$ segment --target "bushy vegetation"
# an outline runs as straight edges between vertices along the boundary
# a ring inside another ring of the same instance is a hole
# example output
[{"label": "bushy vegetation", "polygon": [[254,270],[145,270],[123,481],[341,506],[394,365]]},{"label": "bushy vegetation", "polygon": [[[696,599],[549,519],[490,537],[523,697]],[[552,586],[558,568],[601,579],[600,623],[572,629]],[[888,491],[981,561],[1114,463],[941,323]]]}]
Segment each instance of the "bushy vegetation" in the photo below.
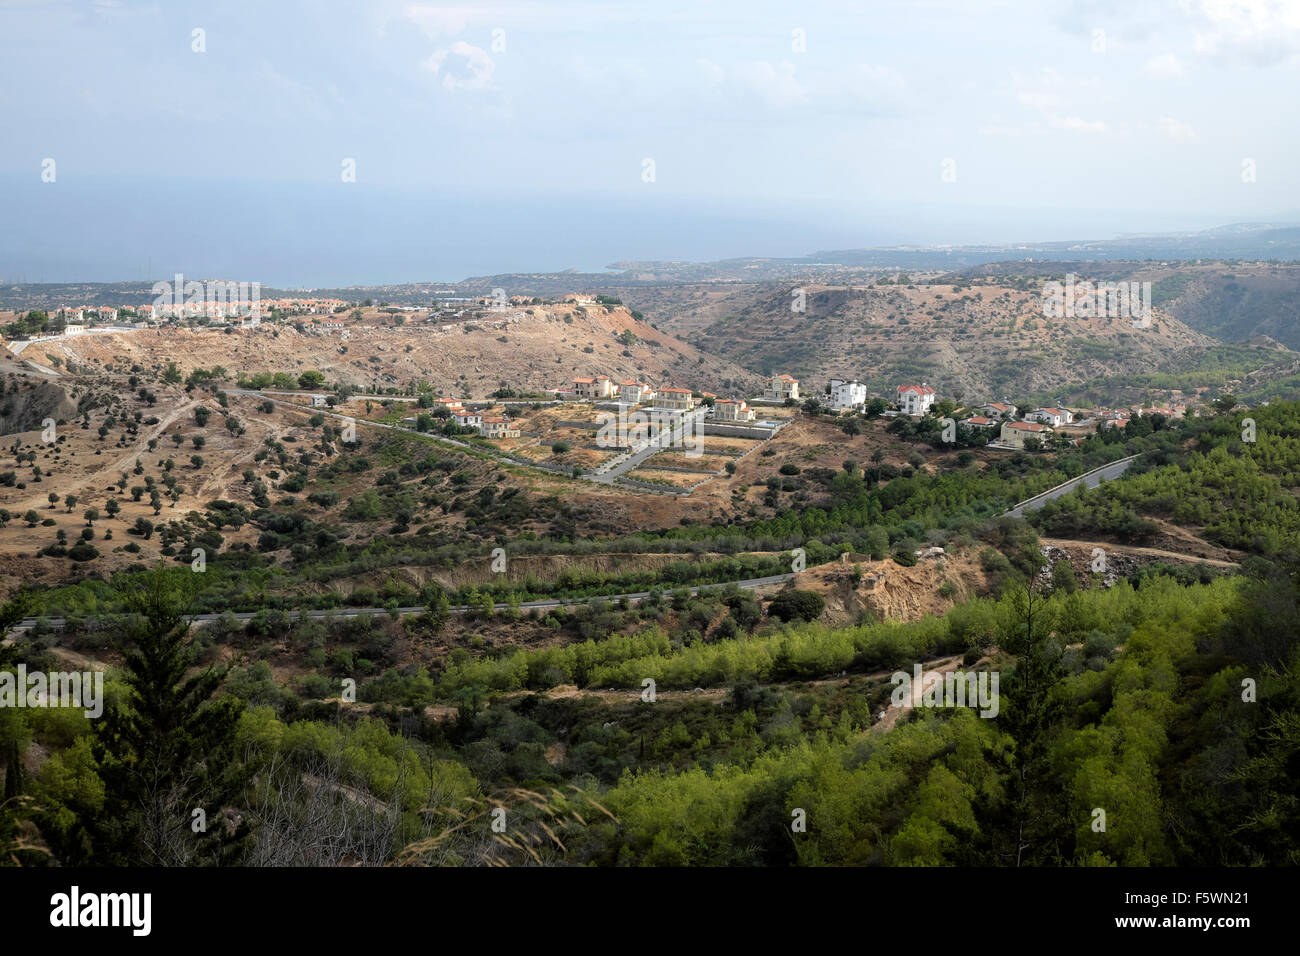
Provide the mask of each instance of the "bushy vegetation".
[{"label": "bushy vegetation", "polygon": [[[243,788],[220,805],[238,805],[248,830],[215,840],[223,853],[309,863],[316,814],[342,828],[343,843],[374,861],[397,858],[409,845],[428,863],[488,862],[481,834],[444,835],[483,798],[554,789],[561,809],[586,808],[560,845],[541,840],[533,850],[549,860],[609,864],[1279,864],[1300,862],[1294,788],[1287,773],[1300,745],[1300,577],[1262,562],[1245,576],[1203,583],[1150,574],[1139,585],[1041,596],[1021,583],[995,599],[972,600],[943,617],[840,629],[794,624],[767,635],[678,644],[661,631],[449,663],[443,672],[378,675],[361,688],[369,713],[303,698],[276,685],[264,663],[233,671],[192,699],[194,730],[239,757],[212,785]],[[106,863],[142,845],[131,827],[107,836],[88,824],[112,802],[116,819],[134,820],[100,732],[76,711],[5,711],[4,753],[36,743],[52,752],[37,774],[11,785],[37,798],[16,814],[39,830],[59,863]],[[877,714],[890,706],[890,671],[965,651],[975,669],[1002,673],[1000,712],[993,720],[963,708],[916,709],[886,732]],[[203,635],[175,644],[173,626],[122,631],[122,639],[137,646],[147,636],[193,663],[206,653]],[[110,680],[110,707],[129,710],[143,670],[130,659]],[[623,702],[600,696],[539,697],[527,691],[568,683],[629,688]],[[430,720],[427,701],[455,701],[454,717]],[[314,690],[337,699],[343,683],[325,675]],[[648,676],[661,690],[653,704],[636,696]],[[699,699],[693,687],[720,687],[722,700]],[[161,808],[188,819],[188,797]],[[1104,833],[1090,827],[1098,806],[1108,814]],[[36,851],[16,850],[27,863],[52,862]],[[795,811],[806,815],[806,832],[791,832]],[[17,652],[39,664],[42,651],[29,645]],[[521,811],[518,826],[527,832],[537,818]],[[816,684],[799,683],[843,672],[849,677]],[[174,670],[162,684],[182,685]]]}]

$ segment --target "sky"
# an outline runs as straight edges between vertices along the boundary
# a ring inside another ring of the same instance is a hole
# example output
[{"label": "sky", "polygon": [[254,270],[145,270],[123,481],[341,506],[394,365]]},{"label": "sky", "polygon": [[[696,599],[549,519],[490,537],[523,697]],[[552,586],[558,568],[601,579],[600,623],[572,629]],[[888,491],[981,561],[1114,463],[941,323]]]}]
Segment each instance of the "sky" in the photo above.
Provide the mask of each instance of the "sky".
[{"label": "sky", "polygon": [[1127,233],[1191,230],[1244,221],[1300,222],[1300,125],[1294,121],[1300,76],[1300,0],[875,0],[579,2],[177,2],[0,0],[0,279],[31,282],[151,279],[181,273],[303,287],[454,279],[509,271],[600,270],[619,260],[785,256],[878,245],[1104,239]]}]

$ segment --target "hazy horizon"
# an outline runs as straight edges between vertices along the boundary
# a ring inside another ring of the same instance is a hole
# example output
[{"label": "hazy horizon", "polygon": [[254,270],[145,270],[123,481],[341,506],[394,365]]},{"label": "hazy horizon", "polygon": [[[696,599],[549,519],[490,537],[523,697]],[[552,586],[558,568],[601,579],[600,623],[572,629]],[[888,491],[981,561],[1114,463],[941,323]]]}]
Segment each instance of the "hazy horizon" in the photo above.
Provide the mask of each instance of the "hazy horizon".
[{"label": "hazy horizon", "polygon": [[1134,6],[1099,0],[1012,1],[977,8],[950,0],[876,3],[869,11],[842,2],[601,5],[581,2],[422,3],[230,5],[200,13],[125,0],[87,4],[36,0],[0,6],[0,60],[12,81],[0,86],[0,116],[12,134],[0,143],[0,196],[9,227],[0,234],[0,277],[36,281],[113,281],[181,273],[238,276],[283,286],[382,284],[522,271],[599,270],[616,260],[802,256],[824,249],[1105,239],[1123,234],[1198,230],[1235,222],[1294,219],[1300,207],[1300,175],[1291,163],[1300,130],[1278,120],[1280,101],[1300,67],[1300,7],[1271,0],[1165,0]]}]

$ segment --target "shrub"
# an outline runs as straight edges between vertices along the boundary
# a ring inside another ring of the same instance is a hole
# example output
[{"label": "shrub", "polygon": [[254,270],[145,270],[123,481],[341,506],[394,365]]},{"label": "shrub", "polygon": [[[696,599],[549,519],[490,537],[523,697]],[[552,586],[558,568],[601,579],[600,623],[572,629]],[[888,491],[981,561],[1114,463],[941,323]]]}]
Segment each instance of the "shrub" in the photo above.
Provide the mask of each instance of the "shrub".
[{"label": "shrub", "polygon": [[819,617],[824,609],[825,603],[821,595],[812,591],[792,589],[780,593],[770,602],[767,613],[785,622],[796,620],[812,621]]}]

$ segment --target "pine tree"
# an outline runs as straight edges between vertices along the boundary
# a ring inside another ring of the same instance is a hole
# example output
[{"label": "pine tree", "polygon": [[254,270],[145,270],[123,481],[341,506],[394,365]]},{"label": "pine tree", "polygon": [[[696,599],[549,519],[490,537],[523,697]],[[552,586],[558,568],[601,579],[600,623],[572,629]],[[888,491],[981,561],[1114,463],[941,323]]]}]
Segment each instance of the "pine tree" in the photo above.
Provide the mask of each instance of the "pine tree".
[{"label": "pine tree", "polygon": [[1052,638],[1049,608],[1031,578],[1017,585],[1012,597],[1015,619],[999,641],[1001,649],[1016,658],[1012,673],[1002,675],[997,729],[1011,745],[991,740],[984,745],[985,759],[1000,769],[1003,782],[1000,792],[980,792],[971,799],[976,823],[974,828],[947,822],[941,824],[956,840],[948,862],[957,865],[1006,865],[1010,866],[1059,865],[1071,861],[1073,828],[1066,816],[1066,784],[1051,777],[1049,749],[1062,717],[1060,702],[1052,694],[1064,674],[1060,648]]},{"label": "pine tree", "polygon": [[1064,786],[1050,778],[1048,747],[1061,719],[1061,707],[1052,692],[1064,674],[1060,650],[1051,633],[1049,610],[1032,579],[1014,593],[1015,626],[1000,642],[1003,650],[1015,656],[1015,667],[999,691],[1003,701],[999,727],[1015,742],[1009,757],[1011,776],[1008,793],[1014,865],[1059,865],[1071,829],[1063,815]]},{"label": "pine tree", "polygon": [[107,792],[103,814],[95,824],[95,861],[112,865],[162,866],[235,863],[251,837],[248,826],[239,816],[250,771],[235,754],[235,730],[243,705],[234,698],[213,699],[227,673],[212,667],[190,673],[192,658],[185,615],[189,589],[175,575],[160,569],[143,574],[126,599],[128,613],[122,627],[126,700],[111,702],[98,729],[96,752]]}]

